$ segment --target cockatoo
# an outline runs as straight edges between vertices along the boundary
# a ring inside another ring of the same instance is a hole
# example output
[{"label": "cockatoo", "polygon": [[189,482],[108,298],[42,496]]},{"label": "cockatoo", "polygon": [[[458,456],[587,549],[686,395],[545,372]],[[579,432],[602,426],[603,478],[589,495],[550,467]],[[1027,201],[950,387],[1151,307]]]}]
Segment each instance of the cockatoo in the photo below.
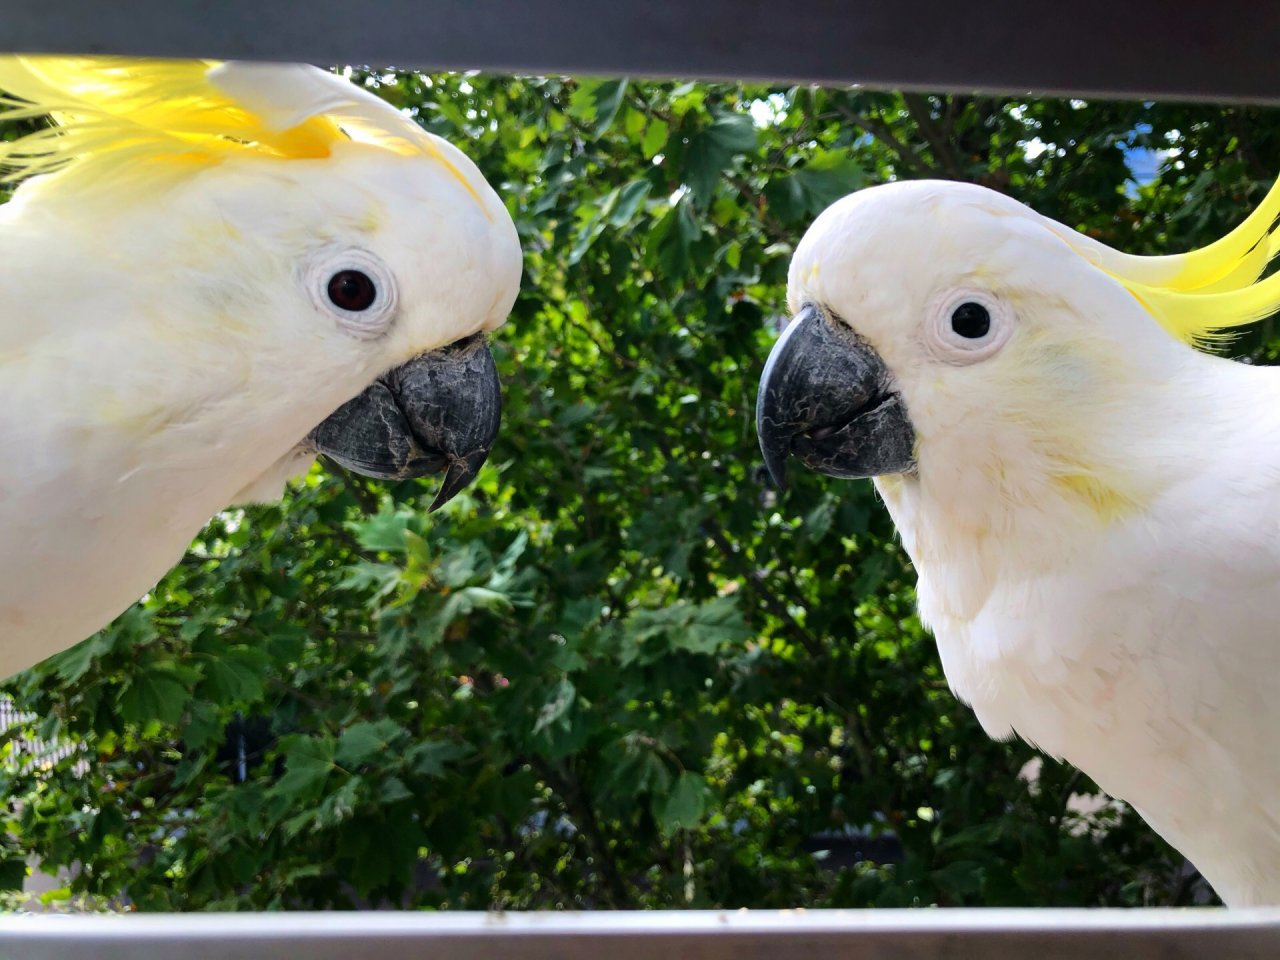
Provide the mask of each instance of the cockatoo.
[{"label": "cockatoo", "polygon": [[0,580],[0,675],[7,676],[89,636],[153,586],[212,515],[234,503],[273,498],[320,453],[357,472],[382,478],[444,473],[440,504],[467,484],[482,464],[499,426],[499,384],[484,335],[504,322],[518,292],[523,261],[514,224],[497,195],[468,158],[381,99],[340,77],[307,65],[3,57],[0,72],[9,118],[49,117],[55,125],[0,146],[0,161],[20,183],[0,220]]},{"label": "cockatoo", "polygon": [[1173,256],[1127,256],[983,187],[922,180],[877,186],[845,197],[822,213],[802,238],[789,269],[788,303],[794,317],[768,358],[758,395],[757,426],[766,464],[780,483],[788,455],[834,478],[873,477],[918,575],[918,611],[935,636],[948,682],[994,738],[1017,735],[1080,768],[1111,794],[1131,803],[1152,827],[1189,857],[1229,905],[1280,904],[1280,557],[1280,371],[1230,361],[1195,349],[1280,308],[1280,275],[1258,280],[1280,242],[1270,229],[1280,211],[1279,187],[1236,230],[1208,247]]}]

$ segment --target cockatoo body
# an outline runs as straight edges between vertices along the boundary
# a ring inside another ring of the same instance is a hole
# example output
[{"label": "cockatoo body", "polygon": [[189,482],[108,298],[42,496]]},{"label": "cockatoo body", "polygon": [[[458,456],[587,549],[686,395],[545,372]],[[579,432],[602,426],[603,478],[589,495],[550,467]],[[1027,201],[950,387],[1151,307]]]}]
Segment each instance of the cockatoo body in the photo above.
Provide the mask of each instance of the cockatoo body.
[{"label": "cockatoo body", "polygon": [[1280,904],[1280,650],[1280,371],[1228,361],[1194,347],[1280,308],[1280,276],[1257,281],[1278,244],[1270,230],[1280,208],[1277,189],[1239,229],[1212,246],[1183,255],[1147,258],[1121,254],[990,190],[964,184],[923,181],[874,187],[841,200],[820,216],[798,246],[789,274],[789,304],[796,318],[774,348],[762,381],[757,412],[762,448],[776,476],[789,455],[833,477],[873,477],[917,572],[920,616],[935,635],[949,684],[995,738],[1015,734],[1079,767],[1108,792],[1131,803],[1152,826],[1192,860],[1228,903]]},{"label": "cockatoo body", "polygon": [[475,475],[498,426],[498,385],[483,334],[503,323],[518,290],[522,258],[511,217],[470,159],[371,94],[336,76],[310,66],[72,58],[2,58],[0,87],[11,96],[9,117],[50,115],[56,126],[0,147],[0,159],[22,183],[0,213],[0,652],[0,675],[7,675],[87,637],[153,586],[212,514],[234,503],[273,497],[321,451],[354,470],[376,476],[411,476],[444,470],[446,499]]}]

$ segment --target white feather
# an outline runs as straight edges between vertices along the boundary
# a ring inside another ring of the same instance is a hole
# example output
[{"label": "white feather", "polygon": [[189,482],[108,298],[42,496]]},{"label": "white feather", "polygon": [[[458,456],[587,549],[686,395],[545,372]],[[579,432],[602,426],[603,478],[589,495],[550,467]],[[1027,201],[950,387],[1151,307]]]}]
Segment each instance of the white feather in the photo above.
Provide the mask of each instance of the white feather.
[{"label": "white feather", "polygon": [[[1131,803],[1156,830],[1188,856],[1229,904],[1280,904],[1280,678],[1280,373],[1207,356],[1170,337],[1123,286],[1071,250],[1055,226],[1002,196],[956,184],[916,183],[864,191],[825,212],[799,246],[791,274],[791,303],[820,302],[871,341],[893,371],[917,434],[919,474],[876,481],[919,576],[919,612],[936,637],[949,684],[995,738],[1016,734],[1079,767],[1113,795]],[[939,362],[929,354],[922,318],[932,296],[963,284],[978,284],[1012,305],[1016,327],[1006,346],[993,358],[964,367]]]},{"label": "white feather", "polygon": [[[374,144],[341,140],[323,159],[231,156],[127,197],[98,197],[83,183],[72,202],[60,201],[59,172],[26,182],[0,211],[0,597],[0,676],[7,676],[83,639],[119,614],[164,575],[210,516],[234,502],[278,492],[286,477],[310,462],[300,443],[313,427],[384,372],[425,351],[503,323],[518,290],[522,259],[514,227],[501,202],[468,158],[440,141],[428,152],[409,156]],[[397,311],[386,333],[374,339],[353,336],[325,310],[307,265],[342,248],[358,250],[384,264],[397,289]]]}]

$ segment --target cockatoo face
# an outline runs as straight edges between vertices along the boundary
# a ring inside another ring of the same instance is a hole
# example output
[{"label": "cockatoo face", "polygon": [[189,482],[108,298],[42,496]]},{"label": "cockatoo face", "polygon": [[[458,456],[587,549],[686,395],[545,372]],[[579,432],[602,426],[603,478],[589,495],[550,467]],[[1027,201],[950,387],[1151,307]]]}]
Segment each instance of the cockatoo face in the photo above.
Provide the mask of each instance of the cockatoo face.
[{"label": "cockatoo face", "polygon": [[[82,455],[120,458],[122,471],[179,468],[200,476],[215,510],[237,494],[257,498],[317,451],[366,476],[399,478],[444,472],[436,507],[463,488],[483,463],[499,424],[499,384],[483,335],[502,324],[518,293],[522,261],[515,226],[496,194],[467,156],[366,90],[308,65],[0,57],[4,89],[31,104],[15,113],[55,118],[57,126],[0,147],[0,159],[23,179],[6,216],[59,240],[59,315],[88,317],[66,333],[45,322],[40,349],[76,386],[56,416],[65,425],[77,423],[104,449]],[[25,352],[25,375],[39,376],[37,350],[9,335]]]},{"label": "cockatoo face", "polygon": [[[503,324],[519,290],[521,250],[511,217],[470,160],[446,142],[433,137],[436,156],[408,159],[359,143],[342,144],[324,161],[250,164],[229,178],[216,168],[192,184],[186,195],[212,211],[193,211],[189,223],[206,225],[214,212],[228,238],[221,253],[243,267],[211,274],[215,298],[253,290],[259,302],[245,305],[245,317],[256,314],[255,363],[276,363],[280,377],[312,384],[313,393],[373,381],[314,428],[307,439],[312,447],[348,469],[374,477],[400,478],[445,472],[433,509],[451,498],[475,476],[497,434],[500,406],[499,381],[484,335]],[[192,244],[208,244],[198,231]]]},{"label": "cockatoo face", "polygon": [[1128,386],[1140,384],[1146,391],[1192,350],[1170,337],[1126,288],[1072,248],[1072,233],[1005,196],[971,185],[922,181],[874,187],[841,200],[820,216],[799,244],[789,273],[789,305],[795,317],[769,356],[760,388],[757,410],[759,436],[768,467],[780,481],[789,454],[816,471],[838,477],[916,476],[923,468],[958,482],[1000,486],[1003,478],[1024,472],[1032,485],[1090,486],[1123,454],[1106,437],[1110,415],[1125,406]]}]

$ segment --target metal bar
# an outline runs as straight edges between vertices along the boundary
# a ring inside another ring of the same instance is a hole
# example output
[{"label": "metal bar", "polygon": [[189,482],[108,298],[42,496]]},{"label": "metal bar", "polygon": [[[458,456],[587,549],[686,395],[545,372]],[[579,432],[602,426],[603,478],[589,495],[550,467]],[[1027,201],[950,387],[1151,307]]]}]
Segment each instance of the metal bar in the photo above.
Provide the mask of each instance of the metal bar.
[{"label": "metal bar", "polygon": [[591,913],[356,913],[172,914],[109,916],[32,915],[0,918],[0,960],[325,960],[599,960],[666,960],[672,956],[695,960],[839,960],[910,957],[914,960],[976,956],[989,960],[1069,960],[1119,955],[1129,960],[1258,960],[1280,957],[1280,910],[1162,909],[1136,910],[957,910],[597,912]]},{"label": "metal bar", "polygon": [[1176,99],[1205,99],[1280,103],[1280,4],[1241,0],[1075,0],[1068,4],[1001,0],[660,0],[630,3],[607,0],[223,0],[219,3],[165,0],[104,4],[99,0],[9,4],[0,23],[0,50],[282,60],[431,69],[478,69],[503,73],[595,74],[856,84],[885,88]]}]

